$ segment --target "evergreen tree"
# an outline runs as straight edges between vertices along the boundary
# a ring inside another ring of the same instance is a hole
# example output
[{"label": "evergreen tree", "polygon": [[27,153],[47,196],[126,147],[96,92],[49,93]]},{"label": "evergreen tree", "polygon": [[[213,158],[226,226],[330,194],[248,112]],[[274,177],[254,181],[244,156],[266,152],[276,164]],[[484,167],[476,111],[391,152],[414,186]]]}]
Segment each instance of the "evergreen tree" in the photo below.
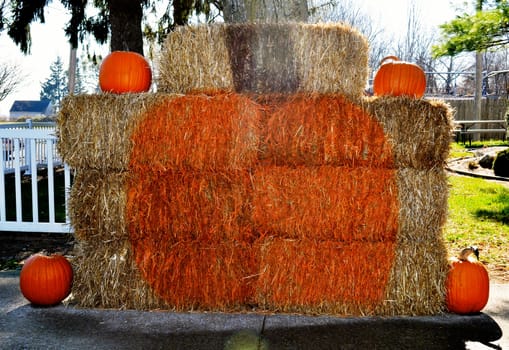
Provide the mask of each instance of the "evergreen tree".
[{"label": "evergreen tree", "polygon": [[60,57],[56,57],[58,58],[51,64],[50,69],[50,75],[46,81],[41,84],[41,88],[40,99],[49,99],[52,103],[56,110],[58,110],[60,106],[62,100],[68,93],[68,84],[67,73],[65,69],[62,61]]},{"label": "evergreen tree", "polygon": [[[86,71],[84,75],[84,69],[85,71],[86,67],[80,60],[78,60],[76,68],[75,82],[73,94],[76,94],[74,95],[87,93],[89,89],[87,87],[87,78]],[[97,82],[98,80],[98,76],[97,78]]]},{"label": "evergreen tree", "polygon": [[[72,47],[76,48],[87,34],[91,34],[100,43],[104,43],[110,40],[110,51],[125,50],[137,52],[143,54],[143,31],[142,24],[144,15],[154,10],[163,1],[157,0],[59,0],[70,11],[71,17],[65,30]],[[0,0],[0,31],[7,29],[8,34],[24,53],[29,53],[31,44],[30,27],[32,22],[45,22],[45,7],[51,4],[52,0]],[[187,24],[193,13],[210,16],[214,8],[218,11],[222,10],[222,0],[174,0],[168,3],[166,11],[159,21],[158,30],[148,29],[147,32],[157,36],[165,34],[177,26]],[[87,5],[93,6],[98,12],[95,16],[88,16],[86,10]],[[10,12],[2,11],[2,5],[10,6]]]}]

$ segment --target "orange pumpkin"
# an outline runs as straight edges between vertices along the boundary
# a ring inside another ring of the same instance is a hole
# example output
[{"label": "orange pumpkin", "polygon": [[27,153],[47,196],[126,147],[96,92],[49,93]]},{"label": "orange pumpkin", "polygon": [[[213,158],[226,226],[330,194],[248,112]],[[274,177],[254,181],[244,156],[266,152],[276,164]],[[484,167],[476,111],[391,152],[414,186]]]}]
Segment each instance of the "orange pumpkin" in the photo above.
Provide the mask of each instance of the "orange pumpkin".
[{"label": "orange pumpkin", "polygon": [[401,61],[395,56],[387,56],[380,62],[380,67],[375,76],[373,84],[374,94],[381,96],[385,95],[400,96],[408,96],[417,98],[421,98],[424,94],[426,87],[426,79],[424,71],[416,64]]},{"label": "orange pumpkin", "polygon": [[150,66],[143,56],[135,52],[121,51],[114,51],[103,60],[100,68],[99,77],[99,84],[102,91],[120,94],[123,93],[134,93],[145,92],[149,90],[152,82],[152,74]]},{"label": "orange pumpkin", "polygon": [[458,258],[450,258],[450,269],[447,278],[447,294],[446,301],[448,310],[460,314],[467,314],[479,312],[484,308],[488,301],[489,295],[489,280],[488,273],[483,264],[476,259],[472,258],[472,253],[478,257],[478,252],[476,247],[470,247],[464,249]]},{"label": "orange pumpkin", "polygon": [[60,302],[70,294],[73,277],[73,270],[68,260],[61,255],[54,255],[48,256],[40,254],[35,254],[26,260],[20,274],[20,288],[23,295],[27,299],[32,303],[38,305],[54,305]]}]

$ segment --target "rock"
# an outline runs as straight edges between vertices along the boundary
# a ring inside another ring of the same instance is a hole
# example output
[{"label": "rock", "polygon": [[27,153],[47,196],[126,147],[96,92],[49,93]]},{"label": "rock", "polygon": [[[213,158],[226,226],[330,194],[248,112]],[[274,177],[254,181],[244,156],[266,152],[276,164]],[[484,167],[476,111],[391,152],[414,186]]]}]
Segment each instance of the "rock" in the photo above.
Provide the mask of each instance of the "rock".
[{"label": "rock", "polygon": [[479,165],[483,168],[488,169],[492,169],[493,164],[495,157],[494,155],[490,154],[485,154],[485,155],[481,157],[479,161]]}]

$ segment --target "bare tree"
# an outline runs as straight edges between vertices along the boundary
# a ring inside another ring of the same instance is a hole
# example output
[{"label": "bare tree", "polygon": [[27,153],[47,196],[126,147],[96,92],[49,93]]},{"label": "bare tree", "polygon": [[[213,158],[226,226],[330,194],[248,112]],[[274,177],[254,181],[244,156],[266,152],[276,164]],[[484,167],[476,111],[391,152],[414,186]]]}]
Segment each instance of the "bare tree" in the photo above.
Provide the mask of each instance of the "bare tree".
[{"label": "bare tree", "polygon": [[427,82],[427,92],[431,94],[450,95],[461,95],[465,94],[465,90],[464,81],[465,77],[468,77],[468,72],[474,69],[470,67],[469,60],[464,57],[455,57],[449,56],[436,59],[433,60],[433,65],[428,69]]},{"label": "bare tree", "polygon": [[307,21],[308,15],[308,7],[307,0],[223,0],[223,8],[224,18],[226,22],[270,22],[293,21]]},{"label": "bare tree", "polygon": [[485,70],[483,85],[483,93],[490,95],[507,95],[509,84],[509,76],[508,56],[509,52],[506,48],[505,50],[489,51],[483,53],[483,66]]},{"label": "bare tree", "polygon": [[423,25],[420,10],[414,1],[411,1],[408,10],[406,35],[400,39],[395,49],[395,53],[400,59],[419,64],[424,70],[432,70],[433,64],[433,59],[431,53],[431,47],[435,39],[433,32],[427,30],[425,25]]},{"label": "bare tree", "polygon": [[20,66],[16,64],[4,63],[0,63],[0,101],[4,100],[6,97],[16,91],[22,84],[24,79],[24,75],[22,74]]},{"label": "bare tree", "polygon": [[371,71],[375,71],[378,67],[381,60],[390,53],[390,48],[393,40],[387,36],[382,27],[374,21],[366,11],[359,7],[358,3],[354,0],[332,0],[328,1],[320,0],[312,0],[310,8],[311,16],[310,20],[314,22],[343,22],[355,28],[367,38],[370,46],[369,66]]}]

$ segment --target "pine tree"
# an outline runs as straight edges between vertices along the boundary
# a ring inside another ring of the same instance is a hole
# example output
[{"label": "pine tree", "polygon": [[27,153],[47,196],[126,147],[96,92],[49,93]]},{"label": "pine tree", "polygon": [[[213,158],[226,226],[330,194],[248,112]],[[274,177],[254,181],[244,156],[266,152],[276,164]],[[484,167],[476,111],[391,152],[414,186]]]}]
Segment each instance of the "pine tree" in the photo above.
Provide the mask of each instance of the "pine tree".
[{"label": "pine tree", "polygon": [[40,99],[49,99],[57,111],[63,98],[68,94],[68,84],[67,73],[65,69],[62,61],[60,57],[56,57],[58,58],[51,64],[50,69],[50,75],[46,81],[41,84]]},{"label": "pine tree", "polygon": [[75,83],[74,89],[73,93],[76,95],[78,94],[82,94],[87,92],[87,89],[85,85],[85,81],[86,77],[84,75],[82,71],[82,66],[78,59],[78,64],[76,68]]}]

